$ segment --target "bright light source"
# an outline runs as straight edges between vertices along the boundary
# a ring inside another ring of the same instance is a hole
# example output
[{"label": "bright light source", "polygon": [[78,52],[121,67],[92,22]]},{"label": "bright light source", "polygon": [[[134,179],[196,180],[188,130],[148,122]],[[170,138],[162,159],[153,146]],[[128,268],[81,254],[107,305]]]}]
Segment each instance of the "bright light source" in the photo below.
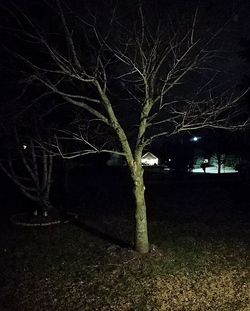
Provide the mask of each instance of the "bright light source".
[{"label": "bright light source", "polygon": [[24,144],[23,147],[24,150],[27,149],[27,145]]},{"label": "bright light source", "polygon": [[199,141],[201,138],[202,137],[193,136],[190,140],[190,141],[195,142]]}]

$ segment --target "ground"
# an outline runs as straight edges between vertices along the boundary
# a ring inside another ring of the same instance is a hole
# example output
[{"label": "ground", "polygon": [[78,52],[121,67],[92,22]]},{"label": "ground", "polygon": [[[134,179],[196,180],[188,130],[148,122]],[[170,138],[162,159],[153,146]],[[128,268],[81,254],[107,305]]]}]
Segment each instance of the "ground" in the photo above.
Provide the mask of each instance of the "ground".
[{"label": "ground", "polygon": [[[79,216],[67,223],[46,227],[25,228],[13,226],[3,221],[0,233],[0,273],[0,310],[33,310],[98,310],[211,311],[250,311],[250,284],[248,255],[249,231],[249,220],[248,185],[242,183],[236,173],[226,177],[212,175],[180,176],[170,176],[152,172],[146,172],[146,195],[148,204],[149,224],[149,233],[151,244],[150,254],[140,255],[132,250],[133,232],[132,199],[129,195],[130,186],[119,177],[120,173],[113,173],[109,183],[104,177],[95,178],[92,174],[91,180],[85,181],[86,189],[74,187],[74,199],[72,205]],[[13,204],[14,199],[5,199],[5,204]]]}]

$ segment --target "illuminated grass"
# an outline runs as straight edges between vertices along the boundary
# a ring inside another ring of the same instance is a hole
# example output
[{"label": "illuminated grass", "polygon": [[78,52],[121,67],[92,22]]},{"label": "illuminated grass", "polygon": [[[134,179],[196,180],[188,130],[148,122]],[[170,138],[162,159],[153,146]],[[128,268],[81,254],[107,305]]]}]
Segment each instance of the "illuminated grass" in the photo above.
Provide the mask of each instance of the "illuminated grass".
[{"label": "illuminated grass", "polygon": [[[2,287],[1,302],[7,310],[149,310],[236,310],[247,311],[249,300],[249,281],[247,261],[247,246],[246,241],[239,239],[226,240],[215,238],[204,239],[190,234],[192,227],[186,228],[189,232],[189,236],[180,228],[166,228],[163,223],[158,225],[156,231],[156,224],[152,224],[150,228],[156,244],[148,255],[138,255],[131,250],[117,247],[94,236],[73,225],[68,224],[43,230],[17,230],[8,235],[8,240],[2,241],[1,268],[2,274],[1,279]],[[197,227],[194,227],[194,234]]]}]

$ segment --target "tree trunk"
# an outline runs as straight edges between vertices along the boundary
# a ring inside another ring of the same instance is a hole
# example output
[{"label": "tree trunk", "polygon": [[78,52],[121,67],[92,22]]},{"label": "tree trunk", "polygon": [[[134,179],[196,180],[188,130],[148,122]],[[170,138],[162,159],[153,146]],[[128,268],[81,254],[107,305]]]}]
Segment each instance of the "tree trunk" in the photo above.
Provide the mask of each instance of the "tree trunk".
[{"label": "tree trunk", "polygon": [[136,205],[135,216],[135,221],[136,225],[135,232],[135,250],[140,253],[147,253],[149,250],[148,232],[147,227],[147,216],[146,211],[145,194],[144,192],[145,190],[143,178],[143,170],[141,166],[141,164],[139,164],[136,169],[133,173],[134,189],[134,193]]},{"label": "tree trunk", "polygon": [[53,209],[53,206],[50,201],[49,198],[45,198],[43,197],[38,200],[39,207],[40,205],[41,212],[46,212],[44,211],[48,212]]},{"label": "tree trunk", "polygon": [[221,165],[222,163],[221,158],[221,154],[219,153],[217,154],[218,168],[218,174],[222,173],[221,172]]}]

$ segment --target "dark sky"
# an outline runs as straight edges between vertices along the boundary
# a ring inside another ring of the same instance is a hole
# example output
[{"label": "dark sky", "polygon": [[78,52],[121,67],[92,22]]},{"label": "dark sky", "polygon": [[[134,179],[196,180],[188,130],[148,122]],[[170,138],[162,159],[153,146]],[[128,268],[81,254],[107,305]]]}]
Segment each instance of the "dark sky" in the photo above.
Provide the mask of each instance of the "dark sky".
[{"label": "dark sky", "polygon": [[[198,18],[198,31],[202,29],[201,34],[202,36],[202,31],[207,32],[211,31],[211,34],[216,29],[227,23],[223,31],[222,38],[224,48],[228,50],[228,55],[223,65],[227,71],[233,75],[236,83],[240,83],[240,81],[244,75],[250,72],[249,64],[240,57],[240,53],[243,48],[240,43],[243,37],[250,39],[250,0],[190,0],[105,0],[72,0],[63,2],[69,5],[79,13],[86,14],[86,10],[95,11],[102,16],[111,10],[116,4],[120,15],[129,22],[138,11],[138,3],[142,3],[147,15],[148,19],[159,19],[163,20],[170,17],[179,16],[178,18],[183,18],[194,14],[196,7],[199,11]],[[39,19],[48,24],[54,21],[53,11],[49,14],[45,12],[43,2],[50,7],[54,0],[49,1],[35,0],[17,0],[9,1],[5,0],[0,4],[4,9],[0,10],[0,21],[6,21],[12,2],[23,11],[28,6],[28,14],[35,15]]]},{"label": "dark sky", "polygon": [[[163,0],[141,0],[146,11],[148,19],[165,19],[174,15],[184,19],[193,14],[198,6],[199,12],[197,25],[202,25],[198,30],[202,36],[202,31],[207,33],[212,32],[223,25],[227,24],[223,30],[222,39],[224,48],[228,50],[225,58],[219,65],[225,69],[228,73],[227,77],[230,84],[240,85],[244,75],[250,73],[250,63],[240,57],[240,51],[243,49],[240,44],[241,38],[246,38],[250,39],[250,1],[243,0],[239,1],[233,0],[207,0],[194,0],[190,1],[186,0],[177,0],[173,1]],[[114,7],[113,3],[118,3],[118,10],[120,15],[129,23],[134,15],[138,13],[138,5],[135,4],[140,1],[132,0],[71,0],[65,0],[66,4],[70,4],[78,13],[86,14],[86,10],[96,10],[102,17]],[[48,14],[45,10],[41,0],[13,0],[22,11],[27,7],[30,15],[35,15],[38,20],[45,24],[53,23],[55,17],[53,13]],[[11,78],[5,73],[2,77],[2,82],[0,88],[1,93],[0,98],[2,98],[4,93],[9,87]],[[0,10],[0,22],[7,19],[7,10]],[[44,0],[50,5],[55,1]],[[10,2],[6,0],[6,6],[10,8]],[[12,94],[7,94],[5,98],[9,98]],[[0,65],[4,62],[0,59]],[[221,81],[221,83],[227,83],[227,81]],[[9,64],[4,63],[4,67]]]}]

